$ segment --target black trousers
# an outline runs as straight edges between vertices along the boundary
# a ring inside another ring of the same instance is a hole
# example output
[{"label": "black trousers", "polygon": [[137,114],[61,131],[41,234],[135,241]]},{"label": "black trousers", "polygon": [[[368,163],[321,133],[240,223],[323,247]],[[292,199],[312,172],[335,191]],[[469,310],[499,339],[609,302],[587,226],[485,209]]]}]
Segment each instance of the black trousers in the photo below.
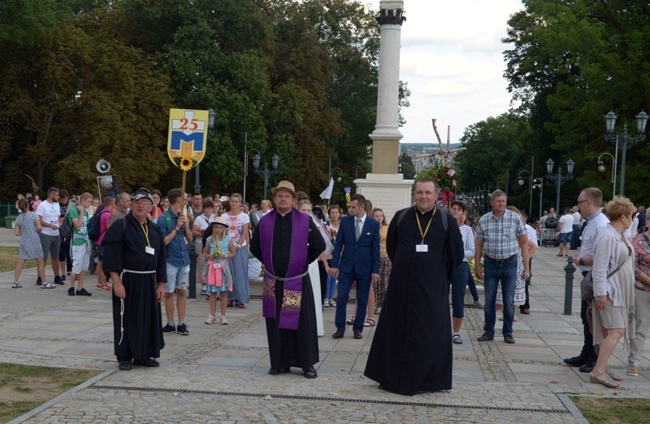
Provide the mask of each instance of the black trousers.
[{"label": "black trousers", "polygon": [[[592,335],[587,317],[587,311],[589,307],[589,303],[581,299],[581,317],[583,325],[584,343],[582,350],[579,356],[591,361],[596,361],[597,357],[596,351],[593,342],[593,335]],[[587,272],[582,272],[583,277]]]}]

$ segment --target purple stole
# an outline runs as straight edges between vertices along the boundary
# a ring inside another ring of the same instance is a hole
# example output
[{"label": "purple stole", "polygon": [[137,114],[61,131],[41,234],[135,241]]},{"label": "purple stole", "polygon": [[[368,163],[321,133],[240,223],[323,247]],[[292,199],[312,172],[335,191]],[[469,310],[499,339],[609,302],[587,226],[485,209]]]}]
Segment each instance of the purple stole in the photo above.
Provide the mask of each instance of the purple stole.
[{"label": "purple stole", "polygon": [[[277,277],[289,277],[285,281],[280,315],[279,328],[290,330],[298,330],[299,318],[302,296],[302,275],[307,269],[307,260],[309,233],[309,216],[298,211],[294,208],[290,213],[292,213],[292,227],[290,259],[286,276]],[[273,238],[277,212],[273,210],[259,222],[260,244],[265,269],[263,299],[263,314],[264,318],[276,319],[276,286],[275,273],[273,267]],[[290,279],[296,276],[301,276],[298,278]]]}]

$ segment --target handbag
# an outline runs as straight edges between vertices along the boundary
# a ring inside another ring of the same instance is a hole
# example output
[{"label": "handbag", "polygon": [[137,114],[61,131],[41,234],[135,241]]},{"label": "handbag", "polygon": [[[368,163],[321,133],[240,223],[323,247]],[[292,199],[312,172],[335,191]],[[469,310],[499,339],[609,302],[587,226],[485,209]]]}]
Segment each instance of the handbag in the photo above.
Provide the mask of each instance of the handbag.
[{"label": "handbag", "polygon": [[[583,278],[581,282],[581,296],[582,300],[590,304],[594,298],[593,285],[592,272],[590,269]],[[607,278],[609,278],[619,271],[625,261],[621,262],[612,272],[607,275]]]}]

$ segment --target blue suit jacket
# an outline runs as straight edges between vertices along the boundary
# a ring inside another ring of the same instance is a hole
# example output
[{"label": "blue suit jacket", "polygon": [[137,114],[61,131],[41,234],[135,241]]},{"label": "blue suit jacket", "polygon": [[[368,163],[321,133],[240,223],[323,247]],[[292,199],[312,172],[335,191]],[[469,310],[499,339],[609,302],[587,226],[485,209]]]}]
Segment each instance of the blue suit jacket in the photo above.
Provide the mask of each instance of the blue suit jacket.
[{"label": "blue suit jacket", "polygon": [[365,220],[359,240],[356,240],[355,231],[355,216],[346,216],[341,221],[336,238],[332,261],[332,266],[339,268],[340,272],[350,273],[354,271],[358,275],[365,275],[369,276],[374,273],[379,275],[380,261],[380,224],[370,216],[366,216]]}]

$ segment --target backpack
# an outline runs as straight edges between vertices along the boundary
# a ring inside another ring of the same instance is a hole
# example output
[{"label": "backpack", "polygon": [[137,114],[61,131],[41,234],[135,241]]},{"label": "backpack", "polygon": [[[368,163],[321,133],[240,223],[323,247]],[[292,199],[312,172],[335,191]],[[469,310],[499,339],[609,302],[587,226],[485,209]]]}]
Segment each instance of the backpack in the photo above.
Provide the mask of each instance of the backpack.
[{"label": "backpack", "polygon": [[70,240],[72,235],[72,226],[69,220],[69,215],[68,217],[69,212],[66,212],[63,222],[59,230],[60,232],[60,236],[66,240]]},{"label": "backpack", "polygon": [[106,232],[107,228],[104,229],[104,231],[100,231],[100,225],[101,215],[105,212],[112,212],[108,209],[104,209],[99,213],[94,214],[88,223],[88,234],[89,240],[95,242]]}]

